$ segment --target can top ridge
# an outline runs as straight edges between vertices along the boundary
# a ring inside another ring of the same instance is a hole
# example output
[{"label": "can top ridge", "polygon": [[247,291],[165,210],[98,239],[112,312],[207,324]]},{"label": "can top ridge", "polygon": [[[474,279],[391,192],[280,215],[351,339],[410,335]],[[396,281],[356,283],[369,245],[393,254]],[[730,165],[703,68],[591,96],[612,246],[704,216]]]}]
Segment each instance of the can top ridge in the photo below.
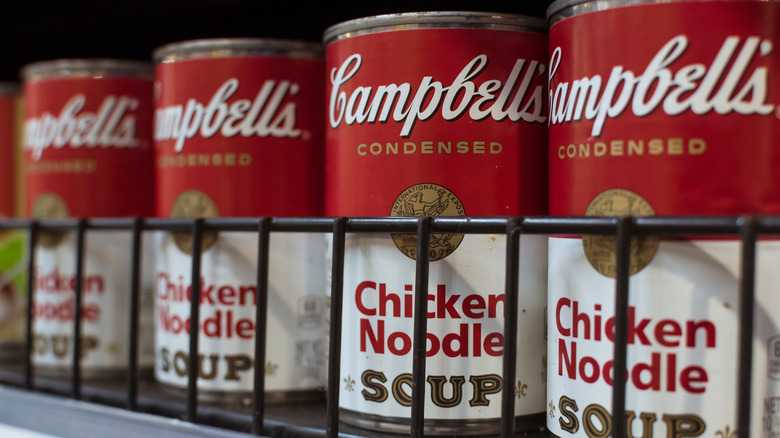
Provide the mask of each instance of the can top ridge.
[{"label": "can top ridge", "polygon": [[[646,4],[662,3],[689,2],[694,0],[556,0],[549,5],[546,16],[551,25],[563,19],[581,14],[622,7]],[[706,0],[710,2],[737,1],[780,1],[780,0]]]},{"label": "can top ridge", "polygon": [[321,59],[323,55],[321,43],[311,41],[299,40],[255,38],[215,38],[213,39],[200,39],[177,42],[164,45],[154,50],[152,57],[154,63],[165,63],[189,59],[214,58],[236,56],[281,56],[294,58],[315,59]]},{"label": "can top ridge", "polygon": [[34,62],[21,67],[20,76],[23,81],[39,80],[60,77],[92,77],[97,78],[105,76],[118,77],[137,77],[153,79],[153,66],[149,62],[137,60],[113,59],[100,58],[88,59],[73,58],[75,59],[59,59]]},{"label": "can top ridge", "polygon": [[547,24],[543,18],[531,16],[506,13],[478,12],[465,11],[437,11],[433,12],[410,12],[370,16],[346,21],[334,25],[326,29],[323,35],[323,40],[326,44],[345,38],[371,33],[396,30],[404,30],[424,28],[477,28],[515,30],[533,32],[547,32]]}]

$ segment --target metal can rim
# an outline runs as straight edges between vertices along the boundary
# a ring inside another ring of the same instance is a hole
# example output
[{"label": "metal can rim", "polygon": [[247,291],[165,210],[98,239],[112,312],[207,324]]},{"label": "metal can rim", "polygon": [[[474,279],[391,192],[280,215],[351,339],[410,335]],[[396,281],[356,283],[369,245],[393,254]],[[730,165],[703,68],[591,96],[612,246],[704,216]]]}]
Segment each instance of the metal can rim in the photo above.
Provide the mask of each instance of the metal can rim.
[{"label": "metal can rim", "polygon": [[544,18],[526,15],[493,12],[457,11],[432,11],[430,12],[409,12],[368,16],[338,23],[327,28],[323,35],[324,44],[328,44],[341,39],[371,33],[393,30],[404,30],[424,28],[484,28],[514,30],[542,33],[547,33],[547,24]]},{"label": "metal can rim", "polygon": [[5,96],[13,95],[17,95],[21,93],[21,89],[20,84],[16,82],[4,81],[0,81],[0,95]]},{"label": "metal can rim", "polygon": [[20,76],[23,81],[33,81],[61,77],[93,77],[98,76],[153,78],[153,66],[148,62],[139,60],[123,59],[97,58],[92,59],[84,58],[73,58],[71,59],[59,59],[33,62],[22,67],[20,71]]},{"label": "metal can rim", "polygon": [[181,41],[167,44],[159,47],[153,51],[152,59],[155,64],[202,58],[214,58],[234,56],[282,56],[294,58],[315,59],[321,59],[323,55],[322,45],[317,42],[302,40],[266,38],[210,38]]},{"label": "metal can rim", "polygon": [[[556,0],[548,6],[546,14],[548,21],[551,25],[566,18],[590,12],[594,12],[623,7],[646,4],[667,3],[677,3],[690,2],[693,0]],[[771,2],[780,0],[706,0],[709,2],[746,2],[767,1]]]}]

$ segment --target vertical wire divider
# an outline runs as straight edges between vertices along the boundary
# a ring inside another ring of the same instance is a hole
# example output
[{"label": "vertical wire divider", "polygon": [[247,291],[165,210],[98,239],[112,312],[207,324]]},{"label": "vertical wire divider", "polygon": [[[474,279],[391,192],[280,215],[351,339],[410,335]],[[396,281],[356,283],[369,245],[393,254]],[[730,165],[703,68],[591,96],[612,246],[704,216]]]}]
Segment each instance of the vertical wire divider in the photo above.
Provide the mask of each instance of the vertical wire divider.
[{"label": "vertical wire divider", "polygon": [[129,411],[137,411],[138,391],[138,373],[139,329],[141,286],[141,268],[143,220],[140,218],[134,218],[131,228],[130,305],[128,340],[128,361],[127,368],[128,372],[127,381],[127,395],[126,406]]},{"label": "vertical wire divider", "polygon": [[756,242],[758,231],[758,224],[756,219],[752,217],[742,217],[739,225],[742,248],[741,255],[740,306],[738,331],[739,343],[737,424],[736,429],[740,437],[751,437],[750,428],[751,398],[751,389],[753,321],[755,298],[755,272]]},{"label": "vertical wire divider", "polygon": [[33,389],[33,366],[32,362],[33,348],[33,330],[35,282],[35,251],[39,225],[35,219],[29,222],[28,233],[27,252],[28,252],[26,280],[27,295],[27,299],[24,353],[24,387],[29,390]]},{"label": "vertical wire divider", "polygon": [[190,314],[190,327],[188,373],[186,419],[191,422],[197,422],[198,414],[198,393],[197,382],[199,374],[199,336],[200,314],[201,280],[201,264],[202,246],[203,226],[204,220],[200,218],[195,218],[192,224],[192,242]]},{"label": "vertical wire divider", "polygon": [[418,219],[417,234],[416,273],[415,284],[413,328],[412,387],[411,423],[411,436],[416,438],[424,436],[425,378],[426,368],[428,291],[430,252],[430,238],[432,223],[432,218],[427,216]]},{"label": "vertical wire divider", "polygon": [[267,337],[268,297],[269,258],[271,218],[263,217],[258,220],[258,259],[256,284],[257,288],[257,301],[255,313],[254,368],[253,393],[252,432],[256,435],[262,435],[265,410],[264,406],[265,394],[265,369]]},{"label": "vertical wire divider", "polygon": [[514,383],[516,375],[517,335],[517,329],[519,282],[519,242],[521,231],[519,218],[511,218],[507,220],[506,240],[505,293],[504,344],[502,376],[503,380],[501,414],[501,437],[506,438],[513,437],[515,433],[515,400]]},{"label": "vertical wire divider", "polygon": [[82,358],[82,313],[84,292],[83,288],[85,249],[86,220],[82,218],[77,221],[76,230],[75,287],[73,331],[72,372],[72,396],[76,399],[81,399],[81,388],[82,372],[81,368]]},{"label": "vertical wire divider", "polygon": [[630,256],[632,217],[625,216],[617,219],[616,228],[616,261],[615,296],[615,328],[614,351],[612,417],[612,437],[625,437],[627,433],[625,410],[626,390],[626,381],[623,377],[627,369],[628,315],[628,304],[630,261]]},{"label": "vertical wire divider", "polygon": [[345,248],[346,230],[346,218],[334,218],[333,224],[332,245],[332,270],[330,298],[330,323],[328,369],[326,412],[327,416],[326,433],[327,438],[337,438],[339,431],[339,403],[342,323]]}]

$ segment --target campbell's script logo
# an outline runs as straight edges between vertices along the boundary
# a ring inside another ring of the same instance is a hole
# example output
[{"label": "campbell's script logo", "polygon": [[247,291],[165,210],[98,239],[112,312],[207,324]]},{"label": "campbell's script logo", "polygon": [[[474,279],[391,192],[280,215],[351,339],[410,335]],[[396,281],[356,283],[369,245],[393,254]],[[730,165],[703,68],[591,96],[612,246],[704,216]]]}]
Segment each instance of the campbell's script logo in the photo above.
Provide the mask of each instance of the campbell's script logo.
[{"label": "campbell's script logo", "polygon": [[32,151],[33,160],[39,161],[44,151],[49,148],[61,149],[67,146],[77,149],[85,146],[91,148],[99,146],[103,147],[130,148],[138,147],[140,143],[136,137],[136,116],[131,113],[139,108],[139,99],[123,96],[106,95],[97,112],[81,112],[86,102],[86,96],[77,93],[67,102],[57,117],[46,111],[40,117],[26,119],[24,126],[24,149]]},{"label": "campbell's script logo", "polygon": [[231,78],[224,82],[215,92],[209,102],[205,104],[191,98],[183,105],[174,105],[158,108],[155,113],[155,131],[154,136],[156,141],[175,140],[175,152],[182,152],[185,140],[192,138],[199,133],[204,138],[210,138],[219,133],[224,137],[229,138],[239,135],[247,138],[251,136],[285,138],[297,138],[302,136],[303,130],[296,128],[296,119],[297,106],[295,102],[285,102],[286,97],[298,95],[301,86],[289,81],[266,80],[260,88],[254,100],[238,99],[228,104],[229,100],[240,87],[239,79]]},{"label": "campbell's script logo", "polygon": [[745,115],[768,115],[774,113],[775,105],[766,102],[767,98],[769,71],[768,66],[758,66],[750,70],[750,65],[757,59],[768,56],[773,51],[773,42],[754,36],[743,39],[733,35],[726,39],[710,64],[696,63],[673,67],[674,62],[684,54],[689,45],[688,37],[679,34],[667,42],[655,55],[642,73],[638,75],[618,65],[613,67],[607,78],[597,75],[577,79],[570,82],[553,83],[565,53],[560,47],[555,48],[550,58],[549,123],[553,125],[586,119],[593,122],[591,135],[599,137],[608,118],[617,118],[628,109],[636,116],[647,116],[660,108],[671,117],[689,111],[702,116],[712,111],[724,115],[734,112]]},{"label": "campbell's script logo", "polygon": [[548,120],[544,114],[544,84],[533,85],[534,79],[545,74],[546,66],[536,61],[517,60],[507,78],[498,79],[492,78],[483,80],[480,85],[473,81],[487,68],[489,59],[485,54],[477,56],[467,63],[450,84],[446,85],[432,76],[424,76],[416,89],[409,83],[368,86],[356,86],[349,96],[342,87],[357,76],[363,62],[360,54],[352,54],[338,67],[332,69],[330,75],[332,88],[329,100],[329,123],[332,128],[338,128],[342,122],[348,125],[394,121],[403,123],[400,133],[402,137],[409,137],[416,123],[429,120],[439,113],[444,120],[453,121],[467,114],[474,122],[491,118],[500,122],[508,119],[513,122],[544,123]]}]

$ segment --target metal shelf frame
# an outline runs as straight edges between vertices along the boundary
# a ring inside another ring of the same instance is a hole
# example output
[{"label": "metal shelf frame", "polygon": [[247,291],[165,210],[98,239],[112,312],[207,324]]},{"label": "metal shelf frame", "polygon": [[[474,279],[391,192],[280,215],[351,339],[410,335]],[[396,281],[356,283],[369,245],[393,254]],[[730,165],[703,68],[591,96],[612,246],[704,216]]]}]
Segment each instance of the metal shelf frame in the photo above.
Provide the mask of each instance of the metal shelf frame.
[{"label": "metal shelf frame", "polygon": [[[626,369],[630,246],[632,237],[652,235],[663,237],[721,236],[741,240],[741,254],[737,426],[741,436],[750,436],[750,412],[753,317],[756,245],[759,235],[780,235],[780,217],[743,216],[727,217],[471,217],[461,218],[429,217],[411,218],[387,217],[283,218],[279,217],[183,219],[135,218],[49,219],[36,220],[10,219],[0,221],[0,229],[26,230],[28,236],[26,341],[24,347],[24,362],[21,380],[0,382],[25,391],[37,391],[33,376],[32,352],[35,243],[39,234],[46,231],[75,231],[77,240],[74,258],[76,267],[74,315],[81,314],[85,234],[91,230],[127,231],[132,235],[130,330],[126,391],[90,398],[90,402],[119,406],[128,411],[180,418],[189,423],[245,431],[257,436],[282,432],[287,436],[339,436],[339,391],[327,391],[326,422],[318,431],[278,423],[266,418],[264,373],[255,373],[251,418],[220,409],[199,407],[196,380],[198,373],[197,361],[191,361],[185,405],[163,408],[139,396],[138,327],[140,306],[141,246],[143,232],[165,231],[191,234],[193,251],[190,333],[198,333],[200,296],[202,239],[204,232],[243,231],[258,233],[258,252],[255,363],[264,363],[268,305],[269,243],[273,232],[311,232],[331,234],[333,240],[329,354],[327,388],[338,388],[340,380],[340,357],[345,238],[347,233],[413,233],[417,235],[417,254],[415,280],[411,437],[424,437],[425,352],[427,325],[425,310],[427,306],[429,266],[429,238],[432,233],[503,234],[507,236],[505,291],[506,297],[505,344],[502,375],[504,383],[514,381],[516,353],[520,236],[524,234],[545,235],[570,235],[599,234],[616,236],[617,272],[615,287],[615,318],[614,369]],[[502,390],[501,437],[515,437],[513,386],[505,384]],[[60,395],[69,399],[84,400],[79,354],[73,354],[70,384]],[[624,412],[626,384],[623,379],[614,379],[612,412]],[[613,414],[613,429],[618,437],[626,435],[626,417]],[[189,357],[197,357],[199,336],[190,336]],[[73,318],[73,334],[81,333],[81,318]],[[74,351],[80,351],[80,336],[74,336]]]}]

